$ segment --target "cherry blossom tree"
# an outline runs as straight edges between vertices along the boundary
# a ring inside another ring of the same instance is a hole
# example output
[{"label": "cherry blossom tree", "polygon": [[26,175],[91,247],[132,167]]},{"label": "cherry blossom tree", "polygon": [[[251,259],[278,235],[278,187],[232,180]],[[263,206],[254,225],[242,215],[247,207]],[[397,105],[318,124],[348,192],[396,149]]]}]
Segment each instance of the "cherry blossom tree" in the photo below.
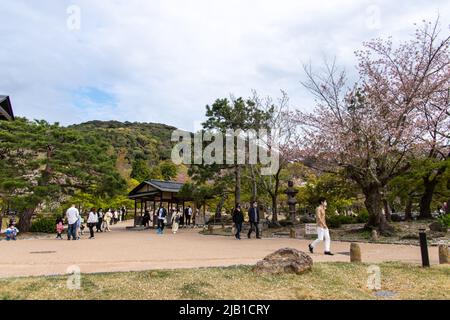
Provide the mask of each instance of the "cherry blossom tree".
[{"label": "cherry blossom tree", "polygon": [[354,86],[349,87],[345,72],[338,69],[335,62],[325,64],[325,70],[315,73],[310,65],[304,67],[308,80],[302,84],[316,97],[317,105],[313,113],[297,111],[296,119],[303,132],[303,148],[301,156],[305,163],[323,170],[332,171],[343,169],[347,177],[353,180],[358,184],[365,196],[365,204],[369,212],[369,221],[366,227],[378,229],[381,233],[388,233],[392,230],[383,213],[383,191],[390,180],[408,170],[410,164],[409,160],[423,147],[423,139],[427,134],[427,123],[423,110],[424,106],[429,106],[449,88],[449,63],[448,52],[450,41],[449,37],[441,37],[437,20],[435,24],[426,23],[416,31],[416,35],[413,39],[394,46],[392,39],[377,39],[364,43],[364,50],[357,51],[359,80]]}]

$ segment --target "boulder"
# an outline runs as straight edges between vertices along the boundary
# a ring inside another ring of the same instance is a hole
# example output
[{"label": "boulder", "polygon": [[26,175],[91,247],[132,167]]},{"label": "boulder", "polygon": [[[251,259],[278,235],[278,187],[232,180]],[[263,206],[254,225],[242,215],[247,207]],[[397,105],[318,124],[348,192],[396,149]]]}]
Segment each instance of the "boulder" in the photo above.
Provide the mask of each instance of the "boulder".
[{"label": "boulder", "polygon": [[445,227],[439,222],[434,222],[429,225],[430,230],[434,232],[447,232],[447,227]]},{"label": "boulder", "polygon": [[253,269],[254,272],[258,273],[281,274],[286,273],[290,273],[301,274],[312,269],[313,261],[309,255],[305,253],[292,248],[283,248],[267,256],[261,261],[259,261]]},{"label": "boulder", "polygon": [[377,230],[372,230],[371,236],[371,240],[374,241],[378,241],[379,239]]}]

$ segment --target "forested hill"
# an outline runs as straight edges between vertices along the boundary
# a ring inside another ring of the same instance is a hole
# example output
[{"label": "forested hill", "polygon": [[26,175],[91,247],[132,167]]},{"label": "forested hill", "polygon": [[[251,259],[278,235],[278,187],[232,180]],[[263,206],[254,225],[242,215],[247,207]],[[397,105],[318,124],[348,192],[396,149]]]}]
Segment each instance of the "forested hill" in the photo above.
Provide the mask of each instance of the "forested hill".
[{"label": "forested hill", "polygon": [[37,214],[59,212],[72,201],[84,208],[95,207],[119,207],[123,205],[129,206],[126,195],[129,190],[145,179],[185,179],[186,171],[185,167],[177,167],[170,161],[171,149],[171,134],[176,128],[162,124],[146,123],[123,123],[116,121],[94,121],[66,127],[40,120],[32,121],[18,117],[13,121],[0,121],[0,213],[9,208],[21,213],[19,223],[21,232],[30,230],[32,217]]},{"label": "forested hill", "polygon": [[118,165],[120,171],[127,169],[131,170],[131,165],[138,160],[145,160],[150,165],[156,165],[162,161],[170,159],[171,151],[171,134],[176,128],[168,125],[153,123],[122,122],[116,121],[90,121],[85,123],[70,126],[69,128],[80,131],[97,133],[110,143],[118,159]]}]

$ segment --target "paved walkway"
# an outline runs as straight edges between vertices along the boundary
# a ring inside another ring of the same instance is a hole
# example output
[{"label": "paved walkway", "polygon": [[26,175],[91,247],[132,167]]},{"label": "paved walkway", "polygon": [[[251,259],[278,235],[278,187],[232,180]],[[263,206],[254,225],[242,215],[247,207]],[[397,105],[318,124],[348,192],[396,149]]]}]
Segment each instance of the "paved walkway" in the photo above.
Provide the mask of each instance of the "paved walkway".
[{"label": "paved walkway", "polygon": [[[193,230],[181,229],[177,235],[173,235],[169,232],[161,236],[155,234],[155,230],[148,230],[139,232],[125,230],[125,224],[114,226],[113,232],[98,234],[95,240],[88,240],[86,234],[81,241],[74,241],[47,239],[22,240],[14,242],[0,241],[0,277],[30,276],[45,275],[65,274],[68,267],[75,265],[79,267],[83,273],[112,272],[119,271],[135,271],[157,269],[191,268],[216,266],[247,265],[255,264],[259,260],[278,249],[285,247],[292,247],[300,250],[307,251],[308,240],[282,239],[243,240],[237,241],[233,237],[207,236],[198,234],[199,229]],[[361,244],[363,262],[376,263],[387,261],[399,261],[415,263],[420,263],[420,248],[416,246],[373,244]],[[323,246],[318,247],[313,257],[315,262],[330,261],[349,261],[349,252],[350,244],[343,242],[332,242],[332,251],[337,254],[333,257],[323,256]],[[438,262],[438,248],[430,247],[430,259],[433,265]]]}]

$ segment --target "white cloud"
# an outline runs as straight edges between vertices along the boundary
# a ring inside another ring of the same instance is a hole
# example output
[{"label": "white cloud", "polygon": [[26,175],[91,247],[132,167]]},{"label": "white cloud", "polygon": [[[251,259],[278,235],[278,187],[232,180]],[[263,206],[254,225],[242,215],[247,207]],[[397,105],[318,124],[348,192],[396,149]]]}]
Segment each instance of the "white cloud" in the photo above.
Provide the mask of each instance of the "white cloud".
[{"label": "white cloud", "polygon": [[[450,4],[446,1],[324,1],[214,0],[109,1],[105,0],[42,1],[36,2],[17,0],[13,2],[1,2],[2,22],[0,29],[2,44],[0,51],[0,93],[11,95],[16,114],[32,118],[42,118],[67,124],[95,119],[162,122],[190,130],[204,115],[204,106],[233,92],[235,96],[249,96],[252,88],[263,94],[278,95],[281,88],[288,92],[294,105],[303,108],[311,107],[311,98],[300,85],[302,78],[301,63],[311,61],[319,65],[324,56],[337,57],[338,61],[351,70],[355,62],[353,52],[364,41],[374,37],[392,35],[403,38],[409,37],[414,29],[413,23],[426,19],[434,19],[439,11],[442,18],[450,16]],[[80,107],[84,100],[74,101],[82,88],[93,88],[111,96],[114,103],[101,105],[87,101],[85,107]],[[78,32],[67,29],[67,7],[76,4],[81,10],[81,28]]]}]

